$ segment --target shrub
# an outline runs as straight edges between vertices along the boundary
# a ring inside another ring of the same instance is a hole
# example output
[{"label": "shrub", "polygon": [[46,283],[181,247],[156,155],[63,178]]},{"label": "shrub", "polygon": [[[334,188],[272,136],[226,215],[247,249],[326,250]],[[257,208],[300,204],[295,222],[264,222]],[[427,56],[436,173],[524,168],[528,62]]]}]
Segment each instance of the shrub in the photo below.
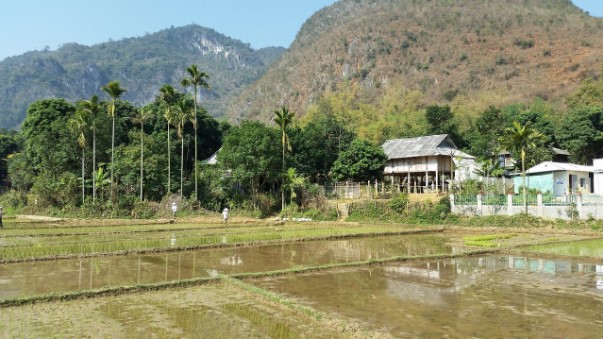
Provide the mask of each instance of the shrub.
[{"label": "shrub", "polygon": [[389,203],[389,208],[390,208],[397,213],[401,215],[404,214],[408,205],[408,194],[404,193],[400,193],[400,194],[393,198]]},{"label": "shrub", "polygon": [[526,40],[522,39],[516,38],[514,42],[514,45],[523,49],[531,48],[534,47],[534,41],[531,39]]}]

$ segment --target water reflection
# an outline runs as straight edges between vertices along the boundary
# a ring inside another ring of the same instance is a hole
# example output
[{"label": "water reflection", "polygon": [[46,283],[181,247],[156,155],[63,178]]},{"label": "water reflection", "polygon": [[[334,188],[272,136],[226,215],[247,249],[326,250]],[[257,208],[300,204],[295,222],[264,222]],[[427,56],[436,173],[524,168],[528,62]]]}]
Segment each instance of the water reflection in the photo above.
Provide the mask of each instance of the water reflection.
[{"label": "water reflection", "polygon": [[603,324],[600,313],[603,308],[603,294],[600,286],[602,278],[603,263],[591,263],[569,260],[553,260],[534,257],[502,256],[483,256],[409,263],[389,264],[385,266],[288,276],[257,281],[257,285],[297,299],[323,311],[332,312],[385,329],[393,335],[403,337],[440,337],[444,335],[458,337],[595,337],[603,333]]},{"label": "water reflection", "polygon": [[[131,256],[107,257],[6,264],[0,264],[0,298],[41,294],[99,288],[107,286],[123,286],[195,278],[212,277],[223,274],[270,271],[304,265],[316,265],[355,261],[404,255],[421,255],[439,253],[449,253],[450,249],[444,245],[448,239],[440,235],[413,235],[307,242],[249,247],[237,247]],[[170,239],[177,246],[177,237]]]}]

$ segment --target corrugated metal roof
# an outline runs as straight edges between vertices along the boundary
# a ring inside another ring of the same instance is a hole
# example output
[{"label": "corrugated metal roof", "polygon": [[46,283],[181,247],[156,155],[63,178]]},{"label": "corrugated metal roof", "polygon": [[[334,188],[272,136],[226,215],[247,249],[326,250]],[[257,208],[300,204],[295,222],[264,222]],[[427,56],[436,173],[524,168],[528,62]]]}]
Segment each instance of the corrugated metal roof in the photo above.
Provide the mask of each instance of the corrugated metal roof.
[{"label": "corrugated metal roof", "polygon": [[453,141],[449,138],[447,134],[442,134],[440,135],[435,135],[410,138],[387,140],[382,146],[383,149],[389,160],[394,159],[409,158],[427,156],[446,155],[450,156],[450,155],[468,158],[473,158],[473,157],[457,149],[457,148]]},{"label": "corrugated metal roof", "polygon": [[563,163],[547,161],[539,164],[527,170],[525,174],[531,174],[551,172],[564,171],[592,172],[593,172],[593,166],[587,166],[569,163]]},{"label": "corrugated metal roof", "polygon": [[552,146],[552,150],[554,154],[559,155],[565,155],[570,156],[571,154],[570,155],[569,151],[553,147]]}]

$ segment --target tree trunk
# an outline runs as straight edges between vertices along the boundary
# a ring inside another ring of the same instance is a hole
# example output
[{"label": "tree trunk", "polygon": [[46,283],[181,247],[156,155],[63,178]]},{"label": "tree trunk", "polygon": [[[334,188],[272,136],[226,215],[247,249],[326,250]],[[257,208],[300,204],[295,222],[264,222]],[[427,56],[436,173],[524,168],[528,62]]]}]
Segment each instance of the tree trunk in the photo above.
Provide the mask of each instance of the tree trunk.
[{"label": "tree trunk", "polygon": [[93,203],[95,202],[96,194],[96,127],[94,123],[93,130],[93,155],[92,160],[93,164],[92,173],[92,191]]},{"label": "tree trunk", "polygon": [[144,133],[142,123],[141,126],[141,142],[140,161],[140,200],[142,203],[143,199],[143,173],[144,175],[143,168],[143,158],[144,160],[143,154],[144,150],[143,145],[143,139]]},{"label": "tree trunk", "polygon": [[84,204],[85,200],[85,168],[84,164],[85,154],[85,148],[82,148],[82,188],[82,204]]}]

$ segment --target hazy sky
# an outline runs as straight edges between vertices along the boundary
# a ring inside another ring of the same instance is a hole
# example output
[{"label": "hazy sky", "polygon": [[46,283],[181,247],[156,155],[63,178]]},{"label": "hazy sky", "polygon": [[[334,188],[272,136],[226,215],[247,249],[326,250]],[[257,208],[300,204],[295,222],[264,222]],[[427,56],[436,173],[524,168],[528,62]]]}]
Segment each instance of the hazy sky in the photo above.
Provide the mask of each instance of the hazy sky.
[{"label": "hazy sky", "polygon": [[[169,1],[157,0],[6,0],[0,3],[0,59],[47,47],[54,50],[62,44],[74,42],[86,45],[98,44],[105,41],[140,36],[173,26],[177,27],[193,23],[214,29],[223,34],[250,44],[255,48],[270,46],[279,46],[288,47],[305,20],[318,10],[335,2],[335,0],[176,0]],[[603,0],[571,0],[579,7],[589,12],[594,16],[603,17]]]}]

